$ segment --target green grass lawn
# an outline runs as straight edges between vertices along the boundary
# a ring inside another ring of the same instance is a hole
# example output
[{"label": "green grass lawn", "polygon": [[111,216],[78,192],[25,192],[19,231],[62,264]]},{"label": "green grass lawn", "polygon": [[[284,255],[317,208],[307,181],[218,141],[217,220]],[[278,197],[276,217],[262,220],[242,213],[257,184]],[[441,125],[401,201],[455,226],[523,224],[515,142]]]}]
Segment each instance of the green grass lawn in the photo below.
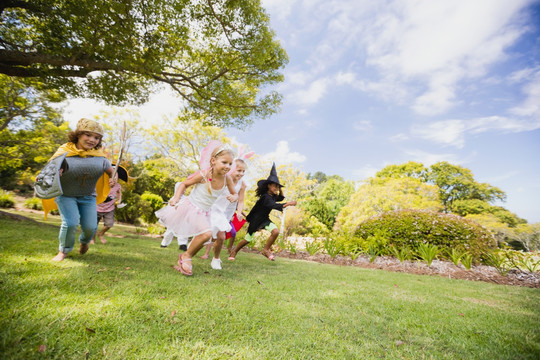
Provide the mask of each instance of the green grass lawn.
[{"label": "green grass lawn", "polygon": [[274,263],[259,255],[241,252],[233,264],[224,259],[222,271],[211,270],[209,260],[194,259],[194,277],[185,277],[173,270],[178,254],[176,243],[165,249],[159,248],[160,240],[141,236],[131,227],[120,225],[113,228],[110,233],[126,237],[108,237],[109,243],[93,245],[83,257],[75,250],[61,264],[49,261],[57,253],[58,217],[50,217],[49,225],[0,218],[0,359],[230,359],[540,359],[540,289],[517,287],[322,264],[278,258]]}]

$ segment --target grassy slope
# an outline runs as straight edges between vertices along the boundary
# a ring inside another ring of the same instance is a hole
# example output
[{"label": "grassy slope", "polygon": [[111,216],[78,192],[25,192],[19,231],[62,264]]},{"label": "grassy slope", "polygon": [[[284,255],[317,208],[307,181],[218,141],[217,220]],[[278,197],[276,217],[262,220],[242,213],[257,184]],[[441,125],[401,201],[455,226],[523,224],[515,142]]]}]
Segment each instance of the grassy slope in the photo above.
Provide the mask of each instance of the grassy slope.
[{"label": "grassy slope", "polygon": [[125,234],[125,238],[110,238],[107,245],[94,245],[84,257],[74,252],[60,265],[49,262],[57,250],[57,227],[0,218],[0,354],[9,359],[50,358],[165,359],[229,359],[273,359],[282,358],[315,359],[335,358],[346,359],[536,359],[540,357],[540,290],[388,272],[281,259],[271,263],[260,255],[241,253],[234,264],[224,261],[224,271],[213,271],[208,261],[194,259],[194,276],[187,279],[172,269],[178,253],[175,246],[161,250],[158,240],[138,236],[131,227],[117,226],[112,233]]}]

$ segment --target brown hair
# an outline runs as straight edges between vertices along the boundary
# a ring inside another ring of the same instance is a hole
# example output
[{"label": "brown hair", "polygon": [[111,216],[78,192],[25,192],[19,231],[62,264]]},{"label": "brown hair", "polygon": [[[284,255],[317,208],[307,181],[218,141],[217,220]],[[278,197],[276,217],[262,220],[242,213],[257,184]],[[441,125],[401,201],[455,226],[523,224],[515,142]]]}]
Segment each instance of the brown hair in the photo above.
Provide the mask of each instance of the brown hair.
[{"label": "brown hair", "polygon": [[[98,134],[96,133],[95,133],[87,131],[71,131],[70,133],[69,131],[68,138],[69,142],[71,142],[75,144],[77,144],[80,136],[84,134]],[[98,143],[94,148],[96,150],[101,148],[102,146],[102,137],[100,134],[100,139]]]}]

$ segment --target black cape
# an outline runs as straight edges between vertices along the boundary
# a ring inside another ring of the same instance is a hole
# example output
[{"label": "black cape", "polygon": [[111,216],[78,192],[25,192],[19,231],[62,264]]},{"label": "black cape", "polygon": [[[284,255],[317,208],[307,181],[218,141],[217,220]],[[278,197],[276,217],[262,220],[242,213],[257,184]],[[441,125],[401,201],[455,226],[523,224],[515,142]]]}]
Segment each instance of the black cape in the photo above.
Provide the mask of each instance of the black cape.
[{"label": "black cape", "polygon": [[258,200],[255,205],[245,219],[249,222],[247,233],[251,235],[257,231],[264,228],[271,223],[269,216],[270,212],[273,210],[283,211],[284,204],[279,204],[276,202],[284,200],[285,197],[281,195],[271,195],[267,193],[262,195]]}]

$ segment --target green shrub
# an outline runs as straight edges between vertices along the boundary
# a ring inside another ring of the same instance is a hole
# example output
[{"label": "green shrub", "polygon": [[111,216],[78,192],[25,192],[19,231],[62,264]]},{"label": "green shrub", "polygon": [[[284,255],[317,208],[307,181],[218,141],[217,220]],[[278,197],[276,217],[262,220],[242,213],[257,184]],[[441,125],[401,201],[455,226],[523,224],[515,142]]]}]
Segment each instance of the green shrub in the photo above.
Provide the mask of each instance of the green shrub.
[{"label": "green shrub", "polygon": [[328,255],[332,258],[334,258],[340,253],[342,248],[342,244],[336,240],[331,238],[327,238],[323,241],[323,245],[324,249]]},{"label": "green shrub", "polygon": [[15,200],[13,196],[10,192],[2,190],[0,190],[0,208],[10,208],[14,207],[15,203]]},{"label": "green shrub", "polygon": [[24,202],[24,207],[29,209],[36,210],[43,210],[42,202],[41,199],[33,197],[33,198],[26,199]]},{"label": "green shrub", "polygon": [[435,260],[440,252],[443,250],[439,249],[437,245],[429,244],[419,244],[417,252],[417,256],[425,262],[429,266],[431,266],[433,260]]},{"label": "green shrub", "polygon": [[141,210],[140,217],[147,223],[153,223],[157,222],[157,218],[155,215],[155,211],[156,211],[164,206],[164,202],[161,196],[148,192],[146,192],[141,195]]},{"label": "green shrub", "polygon": [[510,269],[511,265],[507,256],[503,252],[499,251],[486,252],[486,253],[482,255],[482,260],[485,265],[491,266],[495,268],[503,276],[507,275]]},{"label": "green shrub", "polygon": [[287,249],[293,255],[297,253],[297,247],[295,242],[293,241],[286,240],[284,241],[285,249]]},{"label": "green shrub", "polygon": [[473,257],[472,254],[466,253],[465,253],[460,260],[465,269],[470,270],[472,266],[473,261]]},{"label": "green shrub", "polygon": [[400,210],[384,213],[376,217],[370,218],[359,225],[356,229],[352,240],[361,242],[371,237],[384,238],[385,242],[379,249],[386,254],[390,254],[390,246],[394,246],[399,249],[405,246],[417,253],[420,244],[426,244],[436,245],[442,249],[449,249],[453,248],[471,253],[475,259],[479,259],[482,254],[496,247],[497,243],[492,234],[487,230],[474,222],[459,216],[419,210]]},{"label": "green shrub", "polygon": [[465,253],[458,250],[458,249],[453,248],[451,249],[446,251],[446,253],[448,257],[454,264],[454,265],[458,266],[462,258],[465,254]]},{"label": "green shrub", "polygon": [[133,224],[137,224],[140,213],[141,196],[140,195],[130,191],[124,191],[122,195],[122,202],[127,205],[121,208],[116,208],[115,212],[115,216],[118,221]]},{"label": "green shrub", "polygon": [[315,240],[305,242],[305,247],[307,252],[312,256],[322,249],[323,247],[323,245],[318,240],[314,239]]},{"label": "green shrub", "polygon": [[147,231],[149,234],[156,235],[161,235],[165,232],[165,228],[162,225],[158,224],[151,224],[147,225]]},{"label": "green shrub", "polygon": [[409,248],[405,246],[398,249],[394,246],[392,246],[391,249],[392,254],[402,263],[406,260],[408,260],[412,259],[412,253]]},{"label": "green shrub", "polygon": [[526,270],[532,273],[537,272],[540,270],[540,261],[536,259],[534,258],[536,257],[529,255],[525,255],[527,256],[522,257],[519,262],[519,268],[523,270]]},{"label": "green shrub", "polygon": [[347,242],[343,243],[343,250],[344,254],[350,256],[352,260],[354,260],[360,255],[365,252],[361,245],[361,244],[350,242]]}]

